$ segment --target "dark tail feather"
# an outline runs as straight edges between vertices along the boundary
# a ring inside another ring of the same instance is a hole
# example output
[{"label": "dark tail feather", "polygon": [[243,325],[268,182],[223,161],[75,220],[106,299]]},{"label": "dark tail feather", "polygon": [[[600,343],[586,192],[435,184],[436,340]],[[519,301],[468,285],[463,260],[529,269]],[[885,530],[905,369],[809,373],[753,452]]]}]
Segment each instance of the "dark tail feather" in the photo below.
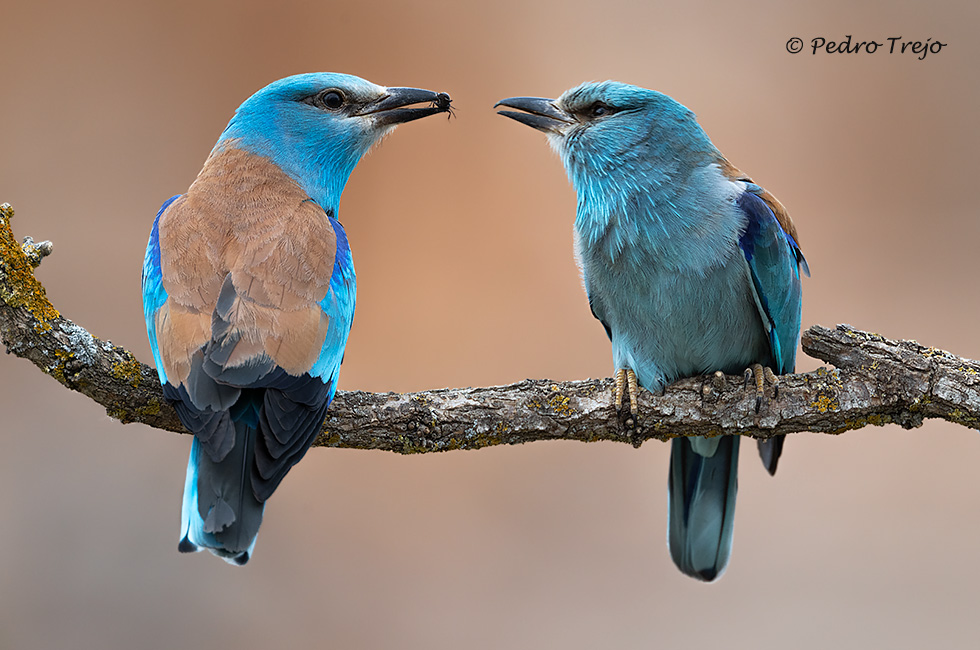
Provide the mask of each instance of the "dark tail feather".
[{"label": "dark tail feather", "polygon": [[784,443],[785,435],[778,435],[765,440],[758,440],[757,443],[759,454],[766,469],[771,476],[776,473],[778,462],[782,452]]},{"label": "dark tail feather", "polygon": [[203,547],[232,564],[244,565],[251,556],[262,519],[264,504],[255,498],[251,484],[251,467],[253,463],[256,429],[243,421],[234,422],[235,438],[233,449],[219,462],[214,462],[208,453],[204,452],[196,436],[192,446],[187,472],[182,510],[182,529],[179,550],[183,552],[196,551]]},{"label": "dark tail feather", "polygon": [[672,443],[668,489],[668,543],[673,561],[682,572],[692,577],[709,582],[718,578],[727,566],[732,546],[734,516],[737,488],[739,436],[722,436],[717,438],[675,438]]}]

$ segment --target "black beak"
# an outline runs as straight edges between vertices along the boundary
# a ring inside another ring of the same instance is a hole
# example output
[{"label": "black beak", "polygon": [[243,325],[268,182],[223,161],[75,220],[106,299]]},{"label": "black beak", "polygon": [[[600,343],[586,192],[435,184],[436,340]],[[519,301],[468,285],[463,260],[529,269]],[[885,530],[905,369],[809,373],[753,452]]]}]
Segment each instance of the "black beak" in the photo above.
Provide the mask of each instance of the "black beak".
[{"label": "black beak", "polygon": [[498,111],[499,114],[510,118],[541,131],[563,134],[568,125],[574,123],[574,119],[568,114],[556,106],[555,99],[531,97],[514,97],[500,100],[494,107],[503,106],[518,109],[525,112],[507,111]]},{"label": "black beak", "polygon": [[[379,125],[392,125],[408,122],[438,113],[451,112],[451,97],[445,93],[438,93],[424,89],[395,87],[387,89],[387,93],[380,98],[364,106],[356,115],[374,115],[375,123]],[[406,108],[412,104],[428,103],[429,106],[422,107]]]}]

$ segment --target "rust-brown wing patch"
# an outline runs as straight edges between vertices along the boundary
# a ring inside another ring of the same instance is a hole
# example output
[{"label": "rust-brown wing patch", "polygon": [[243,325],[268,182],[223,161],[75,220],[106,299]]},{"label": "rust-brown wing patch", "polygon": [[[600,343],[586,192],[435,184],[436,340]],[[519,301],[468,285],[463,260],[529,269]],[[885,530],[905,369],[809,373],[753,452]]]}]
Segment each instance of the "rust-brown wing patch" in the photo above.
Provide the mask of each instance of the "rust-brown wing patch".
[{"label": "rust-brown wing patch", "polygon": [[[158,338],[165,372],[173,382],[185,383],[191,368],[191,357],[204,346],[222,347],[219,366],[225,369],[245,365],[264,355],[294,376],[308,371],[318,357],[329,323],[318,303],[327,295],[336,249],[335,233],[325,214],[292,179],[268,159],[231,147],[214,152],[185,196],[171,204],[160,219],[161,269],[168,300],[157,316]],[[232,292],[221,290],[230,276]],[[221,295],[224,304],[217,310]]]},{"label": "rust-brown wing patch", "polygon": [[746,174],[733,165],[722,155],[717,162],[723,174],[729,179],[753,184],[760,188],[761,192],[757,194],[769,207],[773,212],[778,222],[785,232],[791,236],[798,246],[800,245],[799,237],[794,223],[785,207],[776,197],[755,182]]}]

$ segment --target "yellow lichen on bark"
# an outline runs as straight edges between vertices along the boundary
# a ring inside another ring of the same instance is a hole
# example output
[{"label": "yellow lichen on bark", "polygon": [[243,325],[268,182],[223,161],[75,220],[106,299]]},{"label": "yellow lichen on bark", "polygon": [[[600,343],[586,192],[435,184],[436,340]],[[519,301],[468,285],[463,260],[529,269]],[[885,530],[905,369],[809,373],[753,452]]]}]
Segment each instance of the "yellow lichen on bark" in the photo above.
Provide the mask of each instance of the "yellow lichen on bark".
[{"label": "yellow lichen on bark", "polygon": [[5,203],[0,206],[0,298],[10,307],[21,307],[29,311],[36,321],[35,329],[49,330],[51,321],[61,316],[48,299],[44,288],[34,276],[34,268],[20,243],[14,237],[10,224],[14,211],[9,204]]}]

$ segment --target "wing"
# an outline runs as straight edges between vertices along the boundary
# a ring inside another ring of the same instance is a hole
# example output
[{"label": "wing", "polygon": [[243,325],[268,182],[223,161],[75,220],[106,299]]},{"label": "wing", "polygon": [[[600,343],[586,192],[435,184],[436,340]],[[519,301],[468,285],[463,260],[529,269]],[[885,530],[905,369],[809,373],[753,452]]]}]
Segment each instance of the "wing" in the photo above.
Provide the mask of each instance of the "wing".
[{"label": "wing", "polygon": [[582,261],[582,248],[577,229],[574,234],[576,239],[575,243],[576,259],[577,265],[581,268],[583,283],[589,302],[590,310],[593,315],[602,325],[608,338],[612,341],[612,332],[607,319],[605,311],[605,306],[595,291],[593,291],[585,264]]},{"label": "wing", "polygon": [[161,359],[156,330],[156,318],[159,311],[167,301],[168,295],[162,284],[159,233],[159,221],[162,214],[180,195],[176,195],[167,200],[161,207],[154,220],[145,254],[142,273],[142,294],[145,318],[150,345],[161,384],[166,384],[167,380]]},{"label": "wing", "polygon": [[589,300],[590,309],[593,315],[602,325],[608,338],[612,341],[612,331],[606,320],[604,306],[595,294],[590,289],[588,282],[586,282],[585,285],[587,296]]},{"label": "wing", "polygon": [[318,305],[328,322],[327,330],[318,356],[309,371],[300,377],[292,377],[278,370],[270,378],[271,384],[265,394],[259,418],[259,429],[262,434],[256,441],[255,462],[252,473],[253,489],[257,498],[263,502],[271,495],[290,468],[302,458],[317,436],[329,405],[335,393],[340,368],[353,317],[356,294],[356,280],[348,241],[340,223],[330,217],[336,240],[336,251],[328,292]]},{"label": "wing", "polygon": [[350,247],[344,230],[341,224],[333,218],[328,218],[335,234],[336,252],[328,293],[320,303],[321,309],[329,320],[329,326],[318,357],[310,372],[314,376],[319,377],[325,381],[335,383],[343,358],[347,340],[351,327],[355,308],[356,290],[356,280]]},{"label": "wing", "polygon": [[753,283],[754,297],[767,330],[776,373],[783,374],[794,371],[796,350],[800,331],[802,290],[800,271],[809,276],[809,268],[798,244],[799,239],[795,226],[786,209],[775,197],[720,155],[717,162],[723,174],[732,181],[742,184],[743,190],[735,202],[746,218],[746,228],[740,237],[739,244],[745,256]]},{"label": "wing", "polygon": [[796,351],[801,323],[801,270],[809,276],[809,270],[795,237],[795,230],[784,208],[761,188],[748,181],[736,204],[746,217],[746,228],[738,242],[748,265],[753,284],[754,297],[767,330],[777,374],[794,372]]}]

